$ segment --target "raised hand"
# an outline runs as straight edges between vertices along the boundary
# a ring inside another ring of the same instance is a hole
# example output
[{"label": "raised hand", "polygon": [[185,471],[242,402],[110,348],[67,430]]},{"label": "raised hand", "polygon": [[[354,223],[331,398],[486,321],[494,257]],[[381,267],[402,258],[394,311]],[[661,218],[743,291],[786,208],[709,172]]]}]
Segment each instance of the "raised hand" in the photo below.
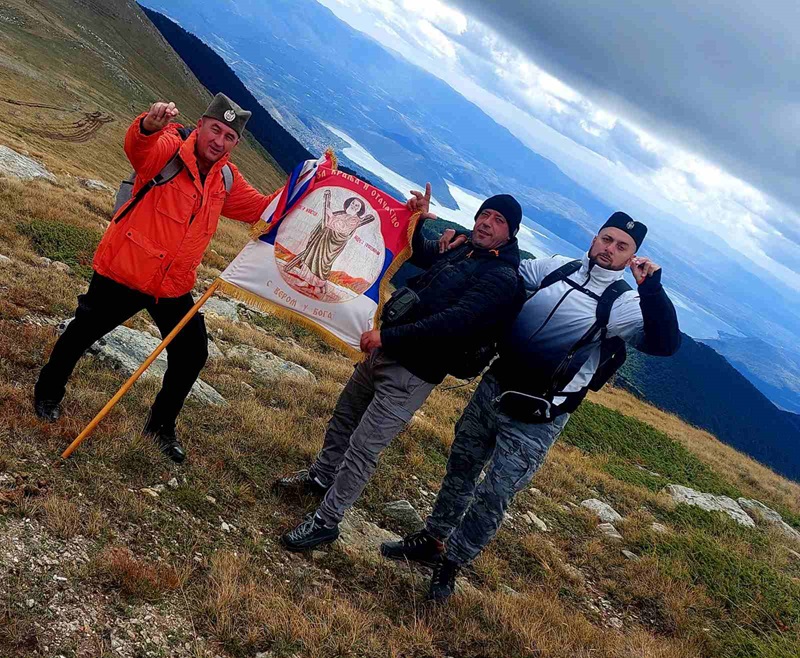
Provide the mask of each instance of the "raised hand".
[{"label": "raised hand", "polygon": [[179,113],[174,102],[164,103],[166,102],[155,102],[152,106],[143,120],[143,126],[146,131],[151,132],[155,132],[159,131],[168,125]]},{"label": "raised hand", "polygon": [[430,212],[431,188],[430,183],[426,183],[425,193],[414,190],[410,192],[412,196],[408,200],[406,206],[411,213],[420,212],[420,219],[437,219],[436,215]]},{"label": "raised hand", "polygon": [[661,266],[653,262],[649,258],[643,257],[636,257],[631,262],[630,269],[636,281],[637,285],[641,285],[644,280],[652,275],[657,271],[661,269]]},{"label": "raised hand", "polygon": [[459,235],[453,239],[456,234],[455,229],[446,229],[443,233],[438,242],[439,246],[439,253],[444,253],[461,245],[467,241],[467,236],[463,234]]}]

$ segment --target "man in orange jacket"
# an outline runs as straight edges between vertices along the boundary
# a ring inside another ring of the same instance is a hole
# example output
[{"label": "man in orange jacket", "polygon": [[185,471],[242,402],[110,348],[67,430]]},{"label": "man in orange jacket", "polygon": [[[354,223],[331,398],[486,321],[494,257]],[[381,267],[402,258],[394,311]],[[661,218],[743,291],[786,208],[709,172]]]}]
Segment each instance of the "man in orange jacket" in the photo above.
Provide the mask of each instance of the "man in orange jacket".
[{"label": "man in orange jacket", "polygon": [[[254,189],[228,160],[230,151],[237,145],[250,114],[224,95],[218,93],[186,139],[172,121],[179,113],[174,103],[158,102],[134,120],[126,134],[124,148],[136,174],[131,200],[118,209],[95,253],[93,267],[95,271],[86,294],[80,296],[75,317],[54,347],[49,361],[42,370],[34,390],[34,410],[41,419],[57,421],[66,384],[79,358],[94,342],[145,308],[165,337],[194,305],[191,293],[196,279],[196,271],[217,227],[220,215],[248,223],[256,222],[274,196],[264,196]],[[175,421],[207,358],[207,334],[203,317],[197,313],[167,348],[168,367],[143,431],[154,438],[164,454],[179,464],[186,455],[176,436]],[[180,172],[165,184],[147,186],[176,157]],[[222,169],[233,178],[228,192]]]}]

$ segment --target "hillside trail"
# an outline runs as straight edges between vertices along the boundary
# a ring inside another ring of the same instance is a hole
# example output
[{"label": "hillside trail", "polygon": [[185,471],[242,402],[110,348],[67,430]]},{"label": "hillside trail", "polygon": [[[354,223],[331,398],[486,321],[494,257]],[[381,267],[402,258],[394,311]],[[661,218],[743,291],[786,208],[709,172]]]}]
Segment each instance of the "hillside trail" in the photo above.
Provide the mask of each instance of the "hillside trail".
[{"label": "hillside trail", "polygon": [[60,113],[68,113],[73,116],[77,114],[79,118],[71,122],[67,121],[43,122],[38,124],[27,121],[24,125],[20,124],[16,127],[24,128],[30,133],[53,140],[77,143],[89,142],[103,126],[116,120],[107,113],[102,111],[80,112],[49,104],[25,101],[11,98],[0,98],[0,102],[22,107],[56,111]]}]

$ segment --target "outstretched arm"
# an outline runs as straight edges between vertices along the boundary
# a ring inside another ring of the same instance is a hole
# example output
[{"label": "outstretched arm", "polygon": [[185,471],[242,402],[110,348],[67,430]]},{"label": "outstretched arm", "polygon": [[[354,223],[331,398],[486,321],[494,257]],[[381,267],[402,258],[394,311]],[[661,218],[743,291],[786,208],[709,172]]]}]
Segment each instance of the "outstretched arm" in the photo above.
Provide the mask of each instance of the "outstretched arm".
[{"label": "outstretched arm", "polygon": [[153,178],[164,166],[180,147],[182,142],[175,125],[170,125],[172,120],[179,113],[174,103],[157,102],[152,105],[148,112],[140,114],[127,130],[124,143],[125,152],[135,171],[142,181],[146,182]]}]

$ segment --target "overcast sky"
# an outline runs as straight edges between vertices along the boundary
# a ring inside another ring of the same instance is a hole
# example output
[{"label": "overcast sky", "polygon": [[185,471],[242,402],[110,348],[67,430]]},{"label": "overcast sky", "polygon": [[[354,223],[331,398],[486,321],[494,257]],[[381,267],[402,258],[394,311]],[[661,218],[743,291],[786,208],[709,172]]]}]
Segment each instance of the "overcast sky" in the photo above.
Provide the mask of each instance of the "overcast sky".
[{"label": "overcast sky", "polygon": [[800,156],[800,75],[800,2],[725,0],[672,0],[668,3],[627,0],[541,0],[526,2],[515,0],[319,0],[343,19],[445,80],[541,154],[555,161],[568,175],[614,206],[641,200],[711,232],[800,291],[800,187],[796,181]]}]

